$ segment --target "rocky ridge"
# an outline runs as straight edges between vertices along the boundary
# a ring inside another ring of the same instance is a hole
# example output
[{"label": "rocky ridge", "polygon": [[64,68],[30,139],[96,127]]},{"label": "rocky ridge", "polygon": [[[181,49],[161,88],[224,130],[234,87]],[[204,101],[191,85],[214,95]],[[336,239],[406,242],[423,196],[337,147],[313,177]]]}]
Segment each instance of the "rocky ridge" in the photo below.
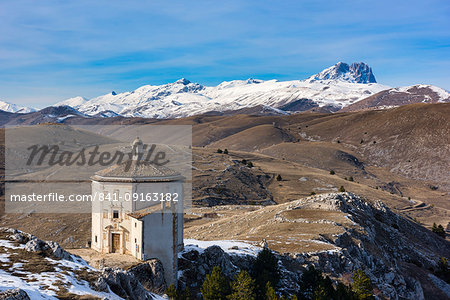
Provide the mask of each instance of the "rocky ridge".
[{"label": "rocky ridge", "polygon": [[[450,256],[450,243],[412,221],[393,212],[380,201],[370,203],[359,197],[350,193],[331,193],[309,197],[281,205],[275,205],[277,213],[268,221],[273,231],[279,233],[278,226],[293,222],[298,230],[310,223],[323,224],[330,223],[345,230],[338,234],[322,234],[317,242],[328,244],[334,248],[329,250],[295,253],[277,253],[282,273],[281,290],[288,294],[297,293],[299,288],[298,283],[302,273],[308,266],[313,265],[335,279],[340,280],[351,277],[352,272],[361,267],[374,283],[378,297],[382,299],[423,299],[438,295],[443,299],[450,296],[446,292],[450,286],[442,280],[436,277],[436,284],[430,284],[427,276],[432,276],[440,258]],[[194,290],[198,287],[199,280],[209,273],[215,265],[220,266],[226,275],[231,278],[241,269],[250,271],[254,260],[254,254],[232,253],[240,247],[225,249],[215,246],[204,249],[189,248],[180,255],[180,267],[183,272],[180,281]],[[300,210],[324,212],[322,219],[293,218],[291,213]],[[343,214],[352,223],[350,225],[327,219],[325,212],[338,212]],[[245,218],[250,222],[253,214],[263,213],[268,207],[246,214]],[[231,226],[224,222],[217,222],[216,227]],[[269,248],[276,245],[269,243]]]},{"label": "rocky ridge", "polygon": [[55,242],[41,240],[30,234],[14,229],[0,228],[0,285],[2,289],[11,287],[0,294],[0,299],[57,299],[54,297],[67,297],[71,298],[86,294],[104,299],[161,299],[156,293],[162,294],[167,288],[163,277],[163,268],[161,262],[157,260],[151,260],[126,270],[115,268],[105,268],[101,270],[94,269],[78,256],[70,254]]}]

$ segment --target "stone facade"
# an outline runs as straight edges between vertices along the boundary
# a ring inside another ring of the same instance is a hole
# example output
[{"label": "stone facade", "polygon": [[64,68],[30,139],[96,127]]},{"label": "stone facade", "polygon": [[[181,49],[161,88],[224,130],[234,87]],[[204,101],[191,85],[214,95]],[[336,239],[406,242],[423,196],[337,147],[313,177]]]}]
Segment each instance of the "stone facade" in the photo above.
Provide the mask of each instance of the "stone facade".
[{"label": "stone facade", "polygon": [[[137,138],[133,144],[133,159],[98,172],[92,178],[92,195],[94,199],[92,209],[92,237],[91,248],[103,253],[117,253],[131,255],[143,261],[156,258],[162,262],[165,272],[165,279],[168,284],[175,283],[178,269],[178,252],[183,249],[183,184],[184,178],[178,173],[162,166],[139,160],[139,155],[142,151],[142,142]],[[160,201],[163,196],[164,201]]]}]

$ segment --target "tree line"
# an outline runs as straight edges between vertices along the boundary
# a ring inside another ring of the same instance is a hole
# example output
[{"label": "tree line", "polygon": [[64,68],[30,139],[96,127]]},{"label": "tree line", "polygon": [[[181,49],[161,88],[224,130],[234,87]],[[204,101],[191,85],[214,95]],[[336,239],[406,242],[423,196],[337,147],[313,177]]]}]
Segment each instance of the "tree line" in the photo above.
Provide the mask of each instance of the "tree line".
[{"label": "tree line", "polygon": [[[254,300],[258,299],[273,300],[349,300],[374,299],[372,283],[370,279],[361,268],[357,270],[353,273],[353,284],[348,286],[340,282],[336,284],[327,276],[320,271],[311,266],[303,272],[299,283],[300,289],[299,294],[289,295],[285,295],[280,288],[280,284],[281,276],[277,258],[268,248],[264,248],[258,255],[251,271],[242,270],[234,276],[233,280],[229,280],[218,266],[214,267],[211,273],[207,274],[200,290],[204,300]],[[173,284],[167,291],[168,299],[179,300],[186,300],[195,299],[188,288],[183,291],[178,291]]]}]

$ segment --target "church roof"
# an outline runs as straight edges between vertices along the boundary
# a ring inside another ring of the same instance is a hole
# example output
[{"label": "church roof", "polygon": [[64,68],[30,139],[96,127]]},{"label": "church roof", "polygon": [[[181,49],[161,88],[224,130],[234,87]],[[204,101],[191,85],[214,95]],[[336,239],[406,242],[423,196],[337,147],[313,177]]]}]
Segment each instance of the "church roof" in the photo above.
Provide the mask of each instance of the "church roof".
[{"label": "church roof", "polygon": [[129,160],[96,172],[92,179],[96,181],[107,181],[130,182],[154,182],[177,181],[185,178],[180,173],[164,166],[158,166],[151,162],[140,160]]},{"label": "church roof", "polygon": [[159,205],[155,205],[148,207],[132,212],[128,213],[129,216],[136,219],[140,219],[152,213],[154,213],[160,211],[161,211],[161,205],[157,204]]}]

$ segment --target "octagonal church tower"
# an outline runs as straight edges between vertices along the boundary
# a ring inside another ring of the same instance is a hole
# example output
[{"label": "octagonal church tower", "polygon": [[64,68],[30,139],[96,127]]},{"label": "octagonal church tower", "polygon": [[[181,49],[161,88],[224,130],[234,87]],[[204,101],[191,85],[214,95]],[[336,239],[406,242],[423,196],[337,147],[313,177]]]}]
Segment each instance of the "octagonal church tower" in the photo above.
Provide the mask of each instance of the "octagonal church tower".
[{"label": "octagonal church tower", "polygon": [[97,172],[92,178],[92,237],[91,248],[103,253],[118,253],[131,255],[142,261],[157,257],[164,265],[166,284],[176,283],[177,275],[178,252],[183,249],[183,189],[184,177],[175,171],[163,166],[158,166],[150,162],[139,159],[143,157],[143,142],[138,138],[132,143],[132,159]]}]

